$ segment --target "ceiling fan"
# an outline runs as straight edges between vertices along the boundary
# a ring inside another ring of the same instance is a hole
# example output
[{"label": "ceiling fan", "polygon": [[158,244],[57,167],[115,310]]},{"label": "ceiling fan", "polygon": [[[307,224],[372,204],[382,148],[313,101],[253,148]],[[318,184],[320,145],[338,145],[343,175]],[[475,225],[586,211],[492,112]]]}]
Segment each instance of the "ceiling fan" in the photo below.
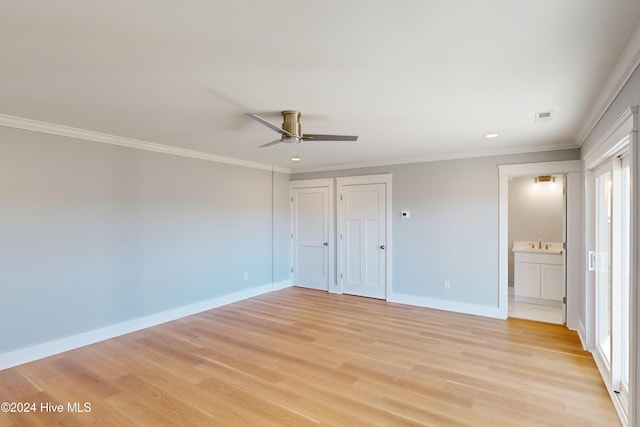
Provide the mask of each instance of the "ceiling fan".
[{"label": "ceiling fan", "polygon": [[304,140],[317,141],[357,141],[358,136],[340,135],[308,134],[302,134],[300,120],[301,115],[299,111],[288,110],[282,111],[283,119],[282,129],[270,122],[255,114],[247,113],[244,114],[275,131],[281,134],[281,138],[260,146],[261,147],[266,147],[281,143],[298,143]]}]

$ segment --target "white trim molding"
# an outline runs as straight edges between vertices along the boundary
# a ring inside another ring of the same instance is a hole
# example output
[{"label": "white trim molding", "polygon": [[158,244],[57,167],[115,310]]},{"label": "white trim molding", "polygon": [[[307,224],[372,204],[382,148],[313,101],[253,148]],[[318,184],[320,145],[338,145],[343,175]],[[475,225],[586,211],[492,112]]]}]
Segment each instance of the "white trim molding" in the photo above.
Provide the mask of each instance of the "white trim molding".
[{"label": "white trim molding", "polygon": [[289,280],[272,284],[267,284],[179,307],[139,318],[133,319],[75,335],[35,345],[6,353],[0,355],[0,370],[2,370],[33,361],[116,337],[171,321],[270,292],[291,286]]},{"label": "white trim molding", "polygon": [[474,315],[500,319],[505,319],[506,317],[500,307],[494,307],[474,304],[456,301],[426,297],[397,293],[391,293],[386,300],[390,302],[398,303],[416,306],[465,314]]},{"label": "white trim molding", "polygon": [[638,234],[640,227],[640,211],[638,207],[640,179],[640,151],[638,147],[638,107],[634,106],[627,109],[621,116],[590,150],[583,155],[585,200],[583,204],[584,222],[583,226],[584,242],[584,256],[595,247],[595,224],[594,216],[595,206],[594,171],[625,152],[630,154],[631,190],[630,200],[631,218],[630,261],[630,274],[629,365],[629,390],[627,411],[618,393],[614,391],[611,383],[612,379],[607,366],[600,355],[595,342],[595,281],[594,272],[584,272],[584,287],[586,293],[584,335],[581,339],[586,338],[586,347],[592,354],[603,379],[605,385],[623,426],[637,426],[640,419],[639,391],[640,381],[639,356],[640,352],[640,341],[638,323],[638,310],[640,306],[640,285],[639,281],[640,261]]},{"label": "white trim molding", "polygon": [[624,147],[630,143],[630,137],[631,133],[638,130],[636,120],[638,110],[638,106],[628,107],[622,115],[602,137],[600,141],[591,148],[587,153],[583,155],[585,169],[593,169],[603,162],[610,158],[616,153],[620,152]]},{"label": "white trim molding", "polygon": [[330,188],[334,186],[334,178],[320,178],[318,179],[299,180],[289,181],[290,188],[309,188],[326,187],[330,187]]},{"label": "white trim molding", "polygon": [[570,160],[568,161],[557,161],[537,163],[516,164],[506,165],[499,165],[499,176],[522,176],[548,174],[557,174],[575,172],[582,172],[582,162],[579,160]]},{"label": "white trim molding", "polygon": [[56,124],[39,121],[8,115],[0,114],[0,126],[15,128],[36,132],[67,137],[81,140],[108,144],[178,156],[258,169],[291,174],[291,169],[277,166],[217,155],[209,153],[150,142],[102,133]]},{"label": "white trim molding", "polygon": [[601,119],[640,64],[640,22],[624,49],[617,63],[604,86],[602,88],[589,114],[584,126],[580,130],[577,141],[579,146],[582,146],[590,134]]},{"label": "white trim molding", "polygon": [[540,152],[550,152],[580,148],[573,142],[565,142],[558,145],[551,147],[547,145],[543,146],[507,147],[500,149],[469,150],[462,152],[455,152],[438,155],[420,156],[408,158],[388,159],[371,162],[362,162],[339,164],[317,167],[297,167],[292,169],[293,174],[305,173],[332,171],[396,165],[422,163],[451,160],[456,160],[472,158],[478,158],[507,155]]},{"label": "white trim molding", "polygon": [[276,291],[291,287],[293,286],[291,280],[283,280],[285,281],[276,282],[272,284],[272,288],[271,291]]}]

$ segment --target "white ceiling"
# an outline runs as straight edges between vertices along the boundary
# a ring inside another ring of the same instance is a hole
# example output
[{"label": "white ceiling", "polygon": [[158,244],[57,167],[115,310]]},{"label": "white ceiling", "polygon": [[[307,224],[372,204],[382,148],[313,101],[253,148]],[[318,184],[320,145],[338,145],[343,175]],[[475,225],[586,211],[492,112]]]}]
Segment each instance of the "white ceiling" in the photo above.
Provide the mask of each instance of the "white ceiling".
[{"label": "white ceiling", "polygon": [[[374,164],[575,147],[593,104],[640,20],[640,0],[548,0],[526,1],[500,0],[376,0],[338,1],[282,0],[257,1],[165,0],[40,0],[3,1],[0,12],[0,113],[298,170],[310,170],[357,164]],[[257,148],[279,135],[242,114],[256,112],[280,126],[279,110],[301,110],[303,132],[359,135],[358,142],[308,142]],[[535,112],[553,111],[552,122],[535,123]],[[498,132],[499,138],[487,140],[485,133]],[[303,157],[297,165],[289,160],[293,154]]]}]

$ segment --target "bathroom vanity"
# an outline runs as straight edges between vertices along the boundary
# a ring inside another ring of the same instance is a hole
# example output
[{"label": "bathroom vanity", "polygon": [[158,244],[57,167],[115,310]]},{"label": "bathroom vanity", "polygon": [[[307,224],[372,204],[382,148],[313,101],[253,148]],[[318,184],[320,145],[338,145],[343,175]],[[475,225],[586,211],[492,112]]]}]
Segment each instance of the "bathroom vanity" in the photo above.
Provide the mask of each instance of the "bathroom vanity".
[{"label": "bathroom vanity", "polygon": [[513,250],[514,254],[514,297],[515,301],[557,306],[561,306],[564,293],[562,246],[560,242],[514,242]]}]

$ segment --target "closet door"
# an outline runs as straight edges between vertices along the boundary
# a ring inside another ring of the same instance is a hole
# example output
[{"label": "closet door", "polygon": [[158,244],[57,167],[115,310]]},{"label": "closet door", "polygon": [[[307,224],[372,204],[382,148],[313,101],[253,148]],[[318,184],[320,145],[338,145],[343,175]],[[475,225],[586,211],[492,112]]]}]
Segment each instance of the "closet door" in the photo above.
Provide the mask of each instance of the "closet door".
[{"label": "closet door", "polygon": [[[292,223],[291,237],[292,241],[292,284],[297,286],[326,291],[329,289],[330,273],[330,227],[331,223],[330,196],[332,188],[330,183],[318,187],[318,181],[305,183],[311,187],[300,187],[291,189]],[[302,182],[296,182],[296,186],[306,185]]]},{"label": "closet door", "polygon": [[341,206],[342,220],[340,226],[341,231],[342,257],[342,274],[343,292],[351,294],[384,299],[386,295],[385,276],[385,257],[386,231],[385,204],[386,196],[384,184],[343,186]]},{"label": "closet door", "polygon": [[390,267],[390,232],[391,174],[337,178],[338,211],[338,279],[343,293],[382,299],[387,299],[387,288],[390,283],[389,271]]}]

